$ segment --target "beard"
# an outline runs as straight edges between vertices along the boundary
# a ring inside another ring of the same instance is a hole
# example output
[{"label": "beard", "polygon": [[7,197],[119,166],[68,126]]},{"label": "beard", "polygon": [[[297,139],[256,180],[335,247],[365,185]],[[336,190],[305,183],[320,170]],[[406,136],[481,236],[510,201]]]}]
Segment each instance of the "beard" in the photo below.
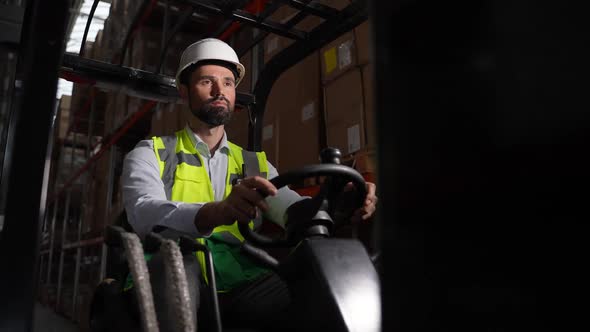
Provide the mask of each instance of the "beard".
[{"label": "beard", "polygon": [[[197,117],[201,121],[205,123],[211,127],[211,128],[227,124],[231,119],[233,111],[229,101],[225,97],[221,96],[220,97],[214,98],[208,100],[201,106],[195,109],[190,106],[191,113]],[[213,105],[213,102],[223,101],[226,105],[221,106],[219,105]]]}]

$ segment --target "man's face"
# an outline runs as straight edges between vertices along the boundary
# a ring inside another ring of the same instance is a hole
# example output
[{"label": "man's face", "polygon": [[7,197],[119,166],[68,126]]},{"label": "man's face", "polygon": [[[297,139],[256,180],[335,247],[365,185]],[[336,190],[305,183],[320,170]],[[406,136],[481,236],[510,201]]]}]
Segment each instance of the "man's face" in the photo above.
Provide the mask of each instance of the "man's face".
[{"label": "man's face", "polygon": [[231,70],[222,66],[214,65],[203,65],[196,68],[193,72],[190,78],[188,90],[183,86],[180,93],[187,96],[190,111],[202,121],[213,127],[226,124],[231,118],[234,109],[235,97],[235,79]]}]

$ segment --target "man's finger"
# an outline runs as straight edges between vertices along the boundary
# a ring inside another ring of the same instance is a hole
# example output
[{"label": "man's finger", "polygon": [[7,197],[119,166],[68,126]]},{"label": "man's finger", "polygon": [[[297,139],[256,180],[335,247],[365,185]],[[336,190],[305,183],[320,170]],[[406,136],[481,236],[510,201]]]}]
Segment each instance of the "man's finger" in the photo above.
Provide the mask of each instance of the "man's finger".
[{"label": "man's finger", "polygon": [[264,178],[259,176],[255,176],[253,177],[249,177],[242,180],[239,184],[251,189],[255,189],[266,195],[270,195],[273,196],[277,194],[278,190],[271,182]]},{"label": "man's finger", "polygon": [[375,196],[376,187],[374,183],[370,182],[366,182],[367,196]]},{"label": "man's finger", "polygon": [[375,206],[372,205],[363,210],[364,214],[363,212],[362,220],[366,220],[370,218],[374,215],[374,213],[376,210]]},{"label": "man's finger", "polygon": [[375,196],[371,196],[373,197],[367,197],[365,200],[364,205],[365,207],[371,205],[376,205],[378,200],[379,199]]},{"label": "man's finger", "polygon": [[269,208],[268,204],[264,201],[264,197],[260,193],[258,190],[253,190],[248,188],[244,186],[240,187],[236,186],[233,190],[235,191],[235,195],[240,197],[240,198],[248,203],[253,206],[257,206],[263,211],[267,211]]}]

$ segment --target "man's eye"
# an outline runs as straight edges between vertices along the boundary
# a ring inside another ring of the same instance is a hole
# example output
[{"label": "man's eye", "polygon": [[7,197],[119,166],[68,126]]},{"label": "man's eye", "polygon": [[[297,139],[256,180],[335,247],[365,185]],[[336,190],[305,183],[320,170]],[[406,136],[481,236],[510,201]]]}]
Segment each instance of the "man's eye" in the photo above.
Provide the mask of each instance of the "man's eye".
[{"label": "man's eye", "polygon": [[225,84],[225,86],[229,87],[233,87],[234,85],[234,83],[230,81],[227,81]]},{"label": "man's eye", "polygon": [[202,85],[209,85],[211,82],[211,80],[201,80],[200,83]]}]

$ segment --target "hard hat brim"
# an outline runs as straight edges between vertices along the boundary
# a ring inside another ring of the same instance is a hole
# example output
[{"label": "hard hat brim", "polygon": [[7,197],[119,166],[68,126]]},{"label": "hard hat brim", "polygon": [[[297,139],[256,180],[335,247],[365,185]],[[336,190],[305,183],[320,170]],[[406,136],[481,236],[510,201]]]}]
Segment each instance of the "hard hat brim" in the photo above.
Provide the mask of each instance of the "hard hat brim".
[{"label": "hard hat brim", "polygon": [[[180,87],[180,77],[183,72],[188,68],[200,62],[204,62],[210,60],[218,60],[219,62],[219,59],[212,58],[210,59],[199,59],[199,61],[192,62],[188,63],[180,69],[179,70],[175,78],[175,83],[178,90]],[[224,60],[220,60],[235,65],[238,73],[238,78],[237,76],[235,86],[237,87],[245,75],[245,68],[241,63],[230,61]]]}]

